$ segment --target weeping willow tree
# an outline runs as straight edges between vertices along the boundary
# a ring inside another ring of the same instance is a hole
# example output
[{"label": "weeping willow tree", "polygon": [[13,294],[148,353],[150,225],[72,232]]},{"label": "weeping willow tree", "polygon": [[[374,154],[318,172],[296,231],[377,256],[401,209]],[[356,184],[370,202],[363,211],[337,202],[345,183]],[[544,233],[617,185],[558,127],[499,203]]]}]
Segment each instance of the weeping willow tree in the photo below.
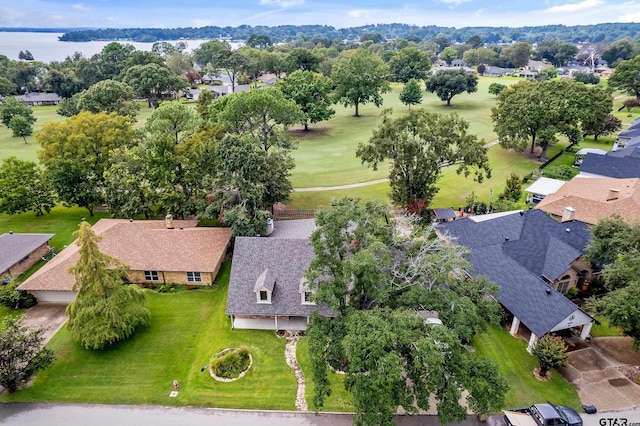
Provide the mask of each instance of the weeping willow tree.
[{"label": "weeping willow tree", "polygon": [[75,276],[76,281],[74,288],[78,293],[76,299],[66,308],[69,316],[68,327],[73,338],[81,343],[86,349],[98,350],[131,336],[139,326],[146,324],[150,319],[150,313],[146,306],[146,298],[142,290],[136,286],[124,284],[123,279],[126,275],[126,268],[121,262],[99,251],[98,244],[101,237],[96,235],[87,222],[82,222],[78,230],[74,234],[80,247],[80,255],[77,264],[69,269]]}]

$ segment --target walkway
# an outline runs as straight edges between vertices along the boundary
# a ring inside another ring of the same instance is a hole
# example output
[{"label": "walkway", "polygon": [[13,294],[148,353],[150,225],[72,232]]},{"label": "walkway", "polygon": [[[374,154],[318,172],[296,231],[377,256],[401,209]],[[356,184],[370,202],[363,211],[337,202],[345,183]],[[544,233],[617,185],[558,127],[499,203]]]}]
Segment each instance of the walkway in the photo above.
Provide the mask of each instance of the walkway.
[{"label": "walkway", "polygon": [[285,357],[287,363],[293,371],[297,381],[298,386],[297,388],[296,401],[295,405],[297,411],[309,411],[305,397],[305,378],[302,370],[297,361],[296,355],[297,343],[299,339],[298,333],[296,332],[287,331],[285,335],[286,340]]},{"label": "walkway", "polygon": [[[295,188],[292,190],[295,192],[317,192],[339,190],[356,188],[369,186],[384,183],[390,180],[387,178],[384,178],[365,182],[335,186],[321,187]],[[500,140],[495,140],[484,145],[487,149],[498,144]]]}]

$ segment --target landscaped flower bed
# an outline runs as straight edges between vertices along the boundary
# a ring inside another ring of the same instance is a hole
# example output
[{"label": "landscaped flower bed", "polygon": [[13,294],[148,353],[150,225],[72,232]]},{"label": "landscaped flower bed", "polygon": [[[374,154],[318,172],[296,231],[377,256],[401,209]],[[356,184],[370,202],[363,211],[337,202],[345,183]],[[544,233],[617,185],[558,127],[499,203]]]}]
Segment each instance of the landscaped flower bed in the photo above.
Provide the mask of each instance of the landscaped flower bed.
[{"label": "landscaped flower bed", "polygon": [[212,377],[221,381],[232,381],[237,380],[243,377],[251,366],[252,362],[252,357],[248,350],[244,348],[227,348],[213,356],[210,362],[209,369]]}]

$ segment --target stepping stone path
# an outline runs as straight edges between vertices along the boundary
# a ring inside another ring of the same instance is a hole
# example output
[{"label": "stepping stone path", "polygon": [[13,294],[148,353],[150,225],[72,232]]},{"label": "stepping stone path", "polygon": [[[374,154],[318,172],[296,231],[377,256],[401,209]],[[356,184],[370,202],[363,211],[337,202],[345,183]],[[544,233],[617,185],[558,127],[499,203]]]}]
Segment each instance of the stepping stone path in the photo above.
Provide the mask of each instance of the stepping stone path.
[{"label": "stepping stone path", "polygon": [[295,407],[297,411],[308,411],[308,407],[305,398],[305,381],[304,374],[297,361],[296,354],[296,349],[299,336],[297,332],[293,331],[287,331],[285,334],[286,341],[285,352],[285,358],[287,363],[293,371],[298,384]]}]

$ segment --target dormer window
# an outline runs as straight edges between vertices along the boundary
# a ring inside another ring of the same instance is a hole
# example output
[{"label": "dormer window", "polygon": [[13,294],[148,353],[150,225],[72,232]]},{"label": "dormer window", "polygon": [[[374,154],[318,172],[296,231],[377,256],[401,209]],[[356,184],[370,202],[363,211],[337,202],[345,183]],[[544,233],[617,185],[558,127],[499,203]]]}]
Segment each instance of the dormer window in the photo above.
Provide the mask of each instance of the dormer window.
[{"label": "dormer window", "polygon": [[306,305],[314,305],[316,304],[313,298],[314,291],[310,289],[304,276],[300,281],[299,288],[299,292],[301,296],[301,304]]},{"label": "dormer window", "polygon": [[256,294],[256,299],[257,303],[262,304],[271,304],[271,300],[275,285],[275,274],[271,271],[269,269],[265,269],[261,275],[257,278],[254,287],[254,291]]}]

